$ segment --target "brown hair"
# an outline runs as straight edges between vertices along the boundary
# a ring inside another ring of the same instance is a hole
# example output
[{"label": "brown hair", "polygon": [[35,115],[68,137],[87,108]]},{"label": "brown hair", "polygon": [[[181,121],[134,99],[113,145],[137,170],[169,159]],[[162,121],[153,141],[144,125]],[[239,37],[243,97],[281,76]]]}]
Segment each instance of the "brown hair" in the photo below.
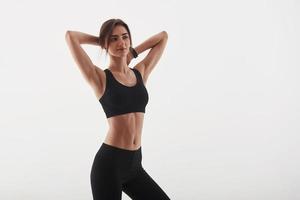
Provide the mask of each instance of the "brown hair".
[{"label": "brown hair", "polygon": [[108,53],[109,43],[110,45],[110,40],[108,40],[112,34],[112,32],[115,26],[120,25],[122,25],[127,31],[129,35],[130,41],[130,46],[132,46],[132,43],[131,34],[127,24],[123,21],[120,19],[110,19],[106,21],[105,21],[102,25],[100,29],[99,38],[99,44],[102,49],[105,49],[105,45],[107,41],[107,45],[106,54]]}]

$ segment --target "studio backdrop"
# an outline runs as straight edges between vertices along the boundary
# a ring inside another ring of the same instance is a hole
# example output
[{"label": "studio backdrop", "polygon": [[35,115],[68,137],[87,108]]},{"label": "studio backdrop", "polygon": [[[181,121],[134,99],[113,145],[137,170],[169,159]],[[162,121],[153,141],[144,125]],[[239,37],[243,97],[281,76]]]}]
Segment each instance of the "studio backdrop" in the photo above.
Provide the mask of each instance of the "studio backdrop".
[{"label": "studio backdrop", "polygon": [[[106,117],[92,89],[84,79],[72,57],[65,40],[66,30],[73,30],[98,35],[101,23],[111,18],[119,18],[125,21],[131,30],[133,46],[138,45],[150,36],[163,31],[168,32],[168,42],[163,55],[147,81],[149,100],[146,110],[142,136],[143,166],[173,200],[295,200],[299,199],[300,177],[300,135],[300,57],[300,6],[298,1],[284,0],[224,1],[220,0],[206,1],[158,1],[116,1],[91,0],[87,1],[14,1],[0,2],[1,45],[0,74],[0,93],[1,97],[0,112],[0,200],[83,200],[92,199],[89,176],[94,156],[103,141],[108,129]],[[103,70],[108,67],[109,58],[98,46],[82,45],[94,63]],[[131,68],[147,55],[147,50],[129,64]],[[124,192],[123,199],[130,199]]]}]

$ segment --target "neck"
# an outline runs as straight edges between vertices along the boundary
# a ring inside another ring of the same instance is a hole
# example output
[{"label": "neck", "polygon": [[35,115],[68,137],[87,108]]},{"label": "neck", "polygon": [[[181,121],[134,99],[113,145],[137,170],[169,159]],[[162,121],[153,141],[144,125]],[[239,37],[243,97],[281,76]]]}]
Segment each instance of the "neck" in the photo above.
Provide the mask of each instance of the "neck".
[{"label": "neck", "polygon": [[110,61],[109,68],[110,69],[119,73],[127,73],[129,69],[127,62],[127,58],[125,57],[110,57]]}]

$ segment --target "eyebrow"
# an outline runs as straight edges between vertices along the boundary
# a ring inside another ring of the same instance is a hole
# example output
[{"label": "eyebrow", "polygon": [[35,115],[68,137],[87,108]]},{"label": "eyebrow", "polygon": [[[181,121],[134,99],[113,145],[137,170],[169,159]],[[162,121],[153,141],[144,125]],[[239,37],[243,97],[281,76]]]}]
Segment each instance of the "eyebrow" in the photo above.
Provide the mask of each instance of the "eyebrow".
[{"label": "eyebrow", "polygon": [[[111,35],[111,37],[117,37],[119,35]],[[125,35],[129,33],[124,33],[121,35]]]}]

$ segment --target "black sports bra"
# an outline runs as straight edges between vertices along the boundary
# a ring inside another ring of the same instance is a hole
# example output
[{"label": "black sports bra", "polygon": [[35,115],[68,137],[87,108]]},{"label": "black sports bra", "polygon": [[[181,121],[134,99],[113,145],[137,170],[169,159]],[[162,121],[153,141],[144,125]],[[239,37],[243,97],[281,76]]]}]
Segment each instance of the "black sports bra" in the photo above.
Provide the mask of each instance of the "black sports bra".
[{"label": "black sports bra", "polygon": [[133,86],[128,86],[124,85],[116,80],[110,70],[108,68],[104,70],[106,77],[106,86],[105,90],[103,94],[99,100],[105,113],[107,118],[118,115],[134,112],[141,112],[145,113],[145,108],[148,102],[149,96],[146,88],[143,82],[142,77],[139,71],[134,68],[130,68],[134,73],[136,77],[136,84]]}]

